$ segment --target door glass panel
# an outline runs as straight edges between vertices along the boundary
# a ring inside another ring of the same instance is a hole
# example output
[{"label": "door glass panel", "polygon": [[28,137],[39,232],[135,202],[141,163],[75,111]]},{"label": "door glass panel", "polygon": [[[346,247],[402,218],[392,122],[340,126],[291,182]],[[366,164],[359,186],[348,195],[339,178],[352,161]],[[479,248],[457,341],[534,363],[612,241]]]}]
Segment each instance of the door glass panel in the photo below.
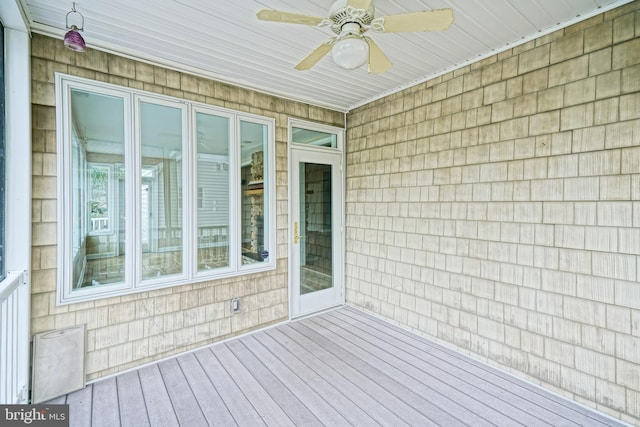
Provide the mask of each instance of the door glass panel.
[{"label": "door glass panel", "polygon": [[337,134],[306,129],[294,127],[292,127],[292,142],[296,144],[301,144],[319,147],[324,147],[337,148]]},{"label": "door glass panel", "polygon": [[332,229],[332,169],[331,165],[309,163],[300,162],[300,214],[299,237],[300,263],[300,295],[306,294],[333,287],[332,274],[333,270]]},{"label": "door glass panel", "polygon": [[198,242],[197,261],[198,271],[210,270],[229,266],[229,247],[230,197],[229,162],[230,128],[229,119],[199,112],[196,116],[197,136],[197,212],[198,224],[197,236]]},{"label": "door glass panel", "polygon": [[72,280],[74,289],[123,283],[125,275],[124,244],[120,237],[125,231],[124,217],[125,207],[124,194],[120,187],[120,182],[124,182],[124,148],[125,144],[124,119],[124,100],[119,97],[105,95],[77,89],[71,89],[71,178],[73,183],[72,200]]},{"label": "door glass panel", "polygon": [[183,273],[182,254],[183,243],[182,210],[182,109],[144,102],[140,102],[141,123],[142,160],[141,205],[142,261],[142,279],[149,279]]}]

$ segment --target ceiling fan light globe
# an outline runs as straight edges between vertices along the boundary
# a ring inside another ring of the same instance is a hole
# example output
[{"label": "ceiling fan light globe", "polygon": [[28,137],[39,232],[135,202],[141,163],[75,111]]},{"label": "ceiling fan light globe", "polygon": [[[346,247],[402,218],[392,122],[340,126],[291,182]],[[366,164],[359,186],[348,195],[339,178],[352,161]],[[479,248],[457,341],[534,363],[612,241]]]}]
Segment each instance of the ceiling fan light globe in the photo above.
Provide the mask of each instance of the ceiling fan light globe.
[{"label": "ceiling fan light globe", "polygon": [[358,68],[367,63],[369,56],[369,45],[365,40],[359,37],[348,37],[340,40],[333,46],[332,51],[333,61],[339,66],[349,70]]}]

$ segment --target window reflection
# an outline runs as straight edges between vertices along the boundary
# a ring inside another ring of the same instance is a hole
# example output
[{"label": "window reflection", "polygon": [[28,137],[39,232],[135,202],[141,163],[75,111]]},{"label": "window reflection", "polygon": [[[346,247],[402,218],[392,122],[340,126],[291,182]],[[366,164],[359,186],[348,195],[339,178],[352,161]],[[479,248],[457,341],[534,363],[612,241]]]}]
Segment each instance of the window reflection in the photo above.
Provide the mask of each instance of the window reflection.
[{"label": "window reflection", "polygon": [[267,209],[264,184],[267,171],[266,167],[268,163],[265,155],[268,140],[267,127],[263,124],[241,121],[240,129],[241,151],[241,181],[242,185],[241,202],[242,258],[243,265],[266,261],[269,256],[265,243],[268,239],[266,235],[268,216],[266,215]]},{"label": "window reflection", "polygon": [[73,287],[82,288],[113,284],[123,283],[125,275],[124,250],[125,225],[123,220],[125,211],[124,184],[124,100],[121,98],[72,89],[71,94],[72,145],[71,150],[71,175],[73,184],[72,209]]},{"label": "window reflection", "polygon": [[301,182],[299,199],[301,216],[300,221],[301,233],[304,237],[300,246],[300,294],[305,294],[333,287],[333,260],[332,205],[332,182],[331,165],[307,163],[300,163],[300,170],[299,174]]},{"label": "window reflection", "polygon": [[60,278],[58,288],[63,303],[93,299],[99,296],[135,292],[137,287],[147,289],[267,269],[275,267],[275,257],[269,253],[273,212],[273,204],[266,201],[275,194],[265,184],[273,142],[273,120],[236,114],[232,112],[151,94],[147,95],[108,85],[75,82],[72,77],[62,77],[58,86],[62,103],[57,124],[65,135],[58,165],[65,173],[60,176],[63,192],[61,222],[63,231],[58,237]]},{"label": "window reflection", "polygon": [[142,152],[141,212],[142,256],[142,279],[150,279],[179,274],[183,272],[182,254],[183,250],[182,219],[182,143],[182,109],[145,102],[140,102],[140,133]]},{"label": "window reflection", "polygon": [[197,200],[198,238],[197,263],[198,271],[215,269],[229,266],[229,224],[230,220],[229,189],[229,159],[230,127],[228,118],[198,112],[196,116],[197,138]]},{"label": "window reflection", "polygon": [[110,232],[110,225],[112,225],[110,220],[111,206],[112,204],[111,199],[113,192],[111,188],[112,184],[112,179],[111,175],[112,165],[91,163],[88,167],[89,210],[90,216],[89,232],[94,234]]},{"label": "window reflection", "polygon": [[296,144],[301,144],[319,147],[337,148],[337,134],[295,127],[292,127],[292,142]]}]

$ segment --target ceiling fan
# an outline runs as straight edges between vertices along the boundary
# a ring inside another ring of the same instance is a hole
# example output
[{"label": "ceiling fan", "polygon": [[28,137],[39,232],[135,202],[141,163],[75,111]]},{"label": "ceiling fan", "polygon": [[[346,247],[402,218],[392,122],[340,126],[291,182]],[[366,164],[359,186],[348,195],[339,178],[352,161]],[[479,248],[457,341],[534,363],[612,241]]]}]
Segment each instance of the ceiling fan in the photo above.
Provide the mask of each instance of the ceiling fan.
[{"label": "ceiling fan", "polygon": [[321,27],[329,27],[337,35],[332,37],[314,50],[294,67],[298,70],[309,70],[331,51],[335,64],[347,69],[354,69],[368,63],[368,73],[381,73],[388,70],[392,65],[390,61],[374,41],[364,34],[370,30],[383,33],[439,31],[446,30],[454,20],[452,9],[448,8],[386,16],[375,18],[375,10],[372,0],[336,0],[331,7],[328,19],[307,15],[274,10],[263,10],[257,13],[257,17],[261,20],[305,25]]}]

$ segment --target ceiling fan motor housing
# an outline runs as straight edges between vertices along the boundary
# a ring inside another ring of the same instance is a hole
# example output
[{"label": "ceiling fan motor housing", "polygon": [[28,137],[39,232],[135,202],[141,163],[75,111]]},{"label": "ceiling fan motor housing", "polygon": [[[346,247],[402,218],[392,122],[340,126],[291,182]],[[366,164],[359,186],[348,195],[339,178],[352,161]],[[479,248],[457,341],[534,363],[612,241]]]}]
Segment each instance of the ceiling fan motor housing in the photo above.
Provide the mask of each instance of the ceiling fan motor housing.
[{"label": "ceiling fan motor housing", "polygon": [[356,9],[350,6],[348,0],[337,0],[331,7],[329,11],[329,18],[332,23],[331,28],[333,32],[339,35],[342,34],[343,26],[348,23],[357,23],[360,27],[360,32],[364,32],[366,27],[370,25],[374,18],[375,10],[373,3],[373,1],[366,10],[360,9]]}]

